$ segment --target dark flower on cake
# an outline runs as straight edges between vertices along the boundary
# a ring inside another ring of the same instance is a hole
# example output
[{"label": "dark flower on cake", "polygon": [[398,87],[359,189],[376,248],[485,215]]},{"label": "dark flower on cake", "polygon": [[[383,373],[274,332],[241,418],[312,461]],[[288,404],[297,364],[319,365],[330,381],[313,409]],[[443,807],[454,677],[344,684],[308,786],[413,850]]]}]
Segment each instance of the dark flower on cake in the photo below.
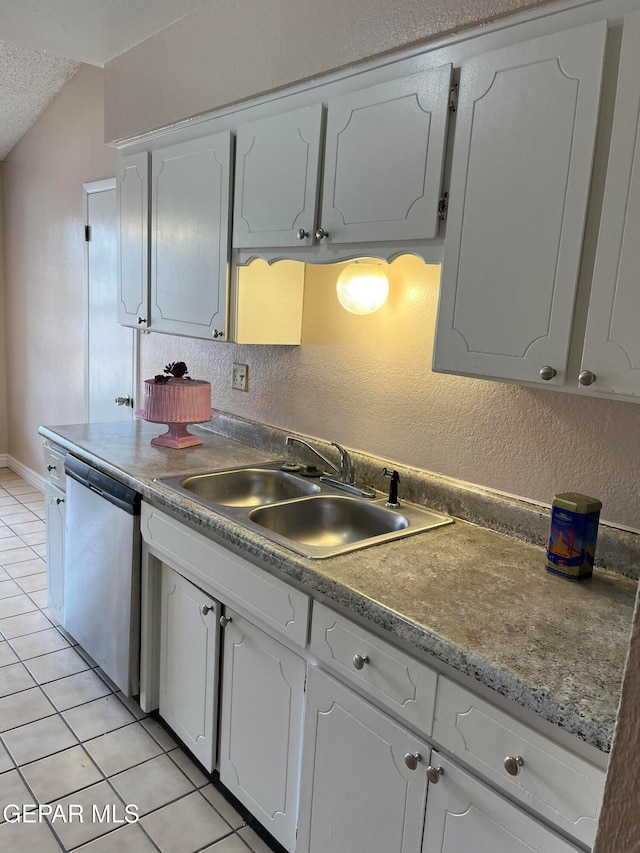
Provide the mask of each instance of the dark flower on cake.
[{"label": "dark flower on cake", "polygon": [[157,374],[156,376],[155,374],[154,380],[155,384],[164,384],[168,381],[168,377],[161,374]]},{"label": "dark flower on cake", "polygon": [[174,378],[183,378],[188,373],[188,369],[186,363],[180,361],[171,363],[165,367],[164,371],[166,374],[170,374]]}]

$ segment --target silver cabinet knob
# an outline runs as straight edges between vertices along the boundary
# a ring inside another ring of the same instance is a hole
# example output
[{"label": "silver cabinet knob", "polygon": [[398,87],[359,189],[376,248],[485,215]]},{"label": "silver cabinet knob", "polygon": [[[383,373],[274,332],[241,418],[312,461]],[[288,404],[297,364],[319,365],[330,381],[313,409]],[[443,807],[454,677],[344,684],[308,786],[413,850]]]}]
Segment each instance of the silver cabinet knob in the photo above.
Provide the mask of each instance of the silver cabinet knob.
[{"label": "silver cabinet knob", "polygon": [[65,499],[61,498],[56,498],[55,500],[57,505],[61,505],[60,504],[65,502]]},{"label": "silver cabinet knob", "polygon": [[56,470],[56,466],[54,465],[49,464],[45,467],[47,467],[47,471],[52,472],[50,471]]},{"label": "silver cabinet knob", "polygon": [[202,615],[205,616],[214,609],[214,606],[204,605],[202,605],[200,609]]},{"label": "silver cabinet knob", "polygon": [[593,384],[596,379],[595,374],[588,370],[584,370],[579,373],[578,380],[580,385],[587,386]]},{"label": "silver cabinet knob", "polygon": [[539,374],[541,378],[546,381],[550,380],[556,376],[556,371],[553,367],[549,366],[545,366],[540,369]]},{"label": "silver cabinet knob", "polygon": [[116,405],[121,406],[133,407],[133,400],[131,396],[119,396],[115,398]]},{"label": "silver cabinet knob", "polygon": [[352,660],[354,668],[358,670],[362,670],[365,664],[369,663],[369,657],[366,655],[363,656],[358,654],[355,654]]},{"label": "silver cabinet knob", "polygon": [[417,769],[418,763],[422,762],[422,756],[418,752],[414,753],[409,753],[405,754],[405,763],[408,768],[413,771]]},{"label": "silver cabinet knob", "polygon": [[142,325],[147,323],[146,318],[138,317],[138,325]]},{"label": "silver cabinet knob", "polygon": [[437,765],[438,766],[429,765],[427,768],[426,773],[428,780],[431,784],[437,784],[440,778],[443,774],[444,770],[441,766]]},{"label": "silver cabinet knob", "polygon": [[297,237],[299,240],[303,240],[309,237],[310,236],[309,232],[305,230],[301,227],[297,232]]},{"label": "silver cabinet knob", "polygon": [[320,241],[321,240],[327,238],[329,235],[329,233],[321,227],[316,230],[315,234],[315,238]]},{"label": "silver cabinet knob", "polygon": [[217,329],[213,331],[213,338],[216,339],[223,337],[224,337],[224,330],[217,330]]},{"label": "silver cabinet knob", "polygon": [[509,756],[505,757],[504,762],[504,766],[507,773],[512,776],[516,776],[519,774],[520,770],[524,763],[524,759],[518,755],[516,756]]},{"label": "silver cabinet knob", "polygon": [[222,628],[225,628],[228,624],[232,622],[232,618],[230,617],[225,616],[221,616],[219,621]]}]

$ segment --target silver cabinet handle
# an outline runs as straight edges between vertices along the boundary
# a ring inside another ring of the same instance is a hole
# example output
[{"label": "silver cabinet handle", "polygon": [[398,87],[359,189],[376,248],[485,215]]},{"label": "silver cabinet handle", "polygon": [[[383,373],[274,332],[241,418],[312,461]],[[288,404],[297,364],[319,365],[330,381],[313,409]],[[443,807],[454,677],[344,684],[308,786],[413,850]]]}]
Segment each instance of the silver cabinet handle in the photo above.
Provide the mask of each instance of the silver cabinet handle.
[{"label": "silver cabinet handle", "polygon": [[422,756],[418,752],[414,753],[409,753],[405,754],[405,763],[408,768],[413,771],[417,769],[418,763],[422,762]]},{"label": "silver cabinet handle", "polygon": [[596,375],[588,370],[584,370],[580,372],[578,377],[578,381],[580,385],[587,386],[593,384],[596,379]]},{"label": "silver cabinet handle", "polygon": [[435,766],[429,765],[426,771],[426,773],[428,780],[431,784],[438,784],[440,777],[444,774],[444,770],[440,765]]},{"label": "silver cabinet handle", "polygon": [[60,504],[65,502],[65,499],[60,498],[56,498],[55,500],[57,505],[61,505]]},{"label": "silver cabinet handle", "polygon": [[138,317],[138,325],[141,325],[146,324],[147,321],[146,318]]},{"label": "silver cabinet handle", "polygon": [[321,227],[316,230],[315,234],[315,238],[320,241],[321,240],[327,238],[329,235],[329,233]]},{"label": "silver cabinet handle", "polygon": [[556,376],[556,371],[553,367],[549,366],[545,366],[540,369],[539,374],[544,381],[548,381]]},{"label": "silver cabinet handle", "polygon": [[519,774],[520,770],[524,763],[524,759],[518,755],[516,756],[509,756],[505,757],[504,762],[504,766],[507,773],[512,776],[516,776]]},{"label": "silver cabinet handle", "polygon": [[48,471],[50,472],[54,470],[56,470],[56,466],[54,465],[49,464],[46,466]]},{"label": "silver cabinet handle", "polygon": [[303,240],[309,237],[310,236],[309,232],[302,228],[300,228],[297,232],[297,237],[299,240]]},{"label": "silver cabinet handle", "polygon": [[222,628],[225,628],[228,624],[232,622],[232,618],[230,617],[225,616],[221,616],[219,621]]},{"label": "silver cabinet handle", "polygon": [[352,660],[354,668],[358,670],[362,670],[365,664],[369,663],[369,657],[366,655],[363,656],[358,654],[355,654]]},{"label": "silver cabinet handle", "polygon": [[118,395],[115,399],[116,405],[121,406],[133,407],[133,400],[131,396],[127,396],[123,397]]},{"label": "silver cabinet handle", "polygon": [[214,609],[214,606],[204,605],[202,605],[200,609],[202,615],[205,616]]},{"label": "silver cabinet handle", "polygon": [[213,338],[216,339],[223,337],[224,337],[224,330],[217,330],[217,329],[213,331]]}]

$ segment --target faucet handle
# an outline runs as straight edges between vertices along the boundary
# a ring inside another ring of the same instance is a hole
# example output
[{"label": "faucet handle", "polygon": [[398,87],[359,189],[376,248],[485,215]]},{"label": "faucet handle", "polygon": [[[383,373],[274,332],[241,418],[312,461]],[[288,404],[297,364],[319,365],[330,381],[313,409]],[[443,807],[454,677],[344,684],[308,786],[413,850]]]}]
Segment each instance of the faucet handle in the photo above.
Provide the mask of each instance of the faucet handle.
[{"label": "faucet handle", "polygon": [[348,484],[353,484],[354,482],[352,461],[348,451],[336,442],[330,442],[338,451],[340,455],[340,473],[342,482]]}]

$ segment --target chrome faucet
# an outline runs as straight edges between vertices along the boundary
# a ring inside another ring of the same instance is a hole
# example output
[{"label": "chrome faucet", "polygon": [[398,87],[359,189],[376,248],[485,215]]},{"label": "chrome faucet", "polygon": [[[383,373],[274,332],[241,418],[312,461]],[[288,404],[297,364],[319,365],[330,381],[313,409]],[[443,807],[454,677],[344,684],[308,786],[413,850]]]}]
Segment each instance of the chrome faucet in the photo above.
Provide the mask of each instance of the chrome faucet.
[{"label": "chrome faucet", "polygon": [[338,451],[340,455],[340,467],[336,466],[322,454],[305,441],[294,436],[286,436],[285,441],[286,446],[296,442],[306,447],[326,465],[340,477],[338,478],[324,474],[320,476],[320,480],[335,487],[359,496],[370,498],[376,498],[375,491],[365,486],[355,485],[352,460],[347,450],[335,442],[330,442]]}]

